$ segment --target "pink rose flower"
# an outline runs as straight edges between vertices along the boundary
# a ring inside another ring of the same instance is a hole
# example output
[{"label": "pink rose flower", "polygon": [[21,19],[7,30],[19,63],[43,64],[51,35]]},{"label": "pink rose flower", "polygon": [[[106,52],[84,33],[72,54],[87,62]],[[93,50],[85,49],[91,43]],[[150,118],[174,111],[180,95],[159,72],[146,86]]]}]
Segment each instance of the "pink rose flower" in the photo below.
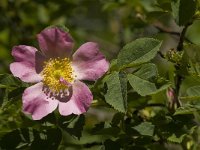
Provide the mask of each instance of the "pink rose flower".
[{"label": "pink rose flower", "polygon": [[44,29],[37,37],[41,51],[39,51],[35,48],[30,46],[23,45],[15,46],[12,50],[12,54],[16,61],[10,64],[10,69],[13,75],[20,78],[22,81],[30,83],[37,83],[32,86],[27,88],[24,92],[22,97],[23,103],[23,112],[32,115],[33,120],[39,120],[55,110],[58,107],[60,114],[66,116],[71,114],[75,114],[79,115],[87,111],[91,103],[93,96],[87,85],[80,81],[85,80],[94,81],[101,77],[109,68],[109,64],[102,53],[100,52],[97,44],[93,42],[88,42],[80,46],[76,52],[72,56],[72,49],[74,44],[72,38],[69,33],[63,31],[63,30],[56,27]]}]

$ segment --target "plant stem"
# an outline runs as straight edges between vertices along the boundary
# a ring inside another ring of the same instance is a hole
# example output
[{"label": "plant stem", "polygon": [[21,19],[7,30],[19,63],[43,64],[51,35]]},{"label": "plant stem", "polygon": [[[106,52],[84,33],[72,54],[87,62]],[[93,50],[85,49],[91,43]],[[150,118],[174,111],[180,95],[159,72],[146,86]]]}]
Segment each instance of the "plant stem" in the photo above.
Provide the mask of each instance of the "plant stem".
[{"label": "plant stem", "polygon": [[[175,66],[177,73],[175,77],[175,97],[173,101],[173,104],[172,104],[174,107],[175,103],[178,108],[179,106],[180,108],[181,104],[178,97],[180,89],[181,83],[183,79],[183,75],[182,77],[178,72],[180,70],[180,66],[181,65],[177,64]],[[190,22],[186,24],[181,33],[180,36],[179,42],[177,47],[177,51],[183,51],[183,44],[185,39],[185,35],[188,28],[192,23],[193,22]]]},{"label": "plant stem", "polygon": [[165,33],[177,36],[178,36],[179,38],[180,34],[179,32],[172,31],[161,27],[157,25],[154,25],[154,27],[158,30],[159,30],[160,33]]},{"label": "plant stem", "polygon": [[192,25],[192,22],[190,22],[186,24],[182,31],[180,35],[180,39],[177,47],[177,51],[182,51],[183,49],[183,44],[186,32],[189,26]]}]

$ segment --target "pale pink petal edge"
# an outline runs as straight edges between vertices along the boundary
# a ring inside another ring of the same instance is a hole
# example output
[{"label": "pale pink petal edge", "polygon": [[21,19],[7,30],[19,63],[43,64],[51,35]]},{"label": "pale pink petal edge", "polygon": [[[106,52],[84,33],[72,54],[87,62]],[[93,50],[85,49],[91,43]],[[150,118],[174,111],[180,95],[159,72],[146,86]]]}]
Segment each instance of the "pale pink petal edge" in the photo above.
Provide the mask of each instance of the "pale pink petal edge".
[{"label": "pale pink petal edge", "polygon": [[43,83],[41,82],[38,83],[26,89],[25,90],[22,97],[23,103],[23,112],[32,116],[33,120],[39,120],[51,113],[56,109],[58,105],[58,101],[56,100],[52,100],[51,98],[47,98],[46,94],[42,91],[43,87]]},{"label": "pale pink petal edge", "polygon": [[99,51],[99,47],[97,43],[93,42],[88,42],[84,44],[74,53],[72,63],[72,67],[77,80],[85,80],[94,81],[100,78],[101,77],[108,71],[109,67],[109,63],[106,59],[104,55]]},{"label": "pale pink petal edge", "polygon": [[83,83],[79,81],[74,81],[76,82],[72,85],[73,89],[73,93],[71,98],[68,102],[64,103],[65,102],[59,102],[59,110],[60,114],[66,116],[72,114],[80,115],[88,110],[93,99],[93,96],[89,88]]}]

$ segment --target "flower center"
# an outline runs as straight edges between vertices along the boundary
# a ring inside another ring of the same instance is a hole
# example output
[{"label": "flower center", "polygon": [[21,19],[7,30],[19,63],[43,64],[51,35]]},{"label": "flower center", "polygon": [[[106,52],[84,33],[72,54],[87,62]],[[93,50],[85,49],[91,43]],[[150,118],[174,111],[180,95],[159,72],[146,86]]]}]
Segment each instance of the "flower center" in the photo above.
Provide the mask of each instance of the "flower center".
[{"label": "flower center", "polygon": [[68,89],[71,83],[74,79],[73,74],[73,70],[71,66],[71,62],[68,57],[63,59],[59,58],[56,58],[52,59],[52,58],[50,59],[44,63],[44,68],[42,72],[43,77],[43,81],[44,85],[48,87],[53,93],[59,93],[65,90],[66,89]]}]

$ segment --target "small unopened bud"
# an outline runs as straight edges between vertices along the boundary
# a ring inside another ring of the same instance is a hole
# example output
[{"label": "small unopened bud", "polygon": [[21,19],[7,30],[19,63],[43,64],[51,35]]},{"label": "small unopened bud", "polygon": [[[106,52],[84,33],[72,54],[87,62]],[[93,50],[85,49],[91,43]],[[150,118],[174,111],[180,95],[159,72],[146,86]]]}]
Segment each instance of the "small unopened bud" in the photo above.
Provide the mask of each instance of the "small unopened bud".
[{"label": "small unopened bud", "polygon": [[168,107],[169,111],[174,112],[176,108],[180,107],[181,105],[181,104],[175,91],[176,90],[172,88],[168,88],[166,93],[168,100]]},{"label": "small unopened bud", "polygon": [[169,101],[172,101],[175,97],[175,93],[173,88],[168,88],[168,89],[166,93]]}]

